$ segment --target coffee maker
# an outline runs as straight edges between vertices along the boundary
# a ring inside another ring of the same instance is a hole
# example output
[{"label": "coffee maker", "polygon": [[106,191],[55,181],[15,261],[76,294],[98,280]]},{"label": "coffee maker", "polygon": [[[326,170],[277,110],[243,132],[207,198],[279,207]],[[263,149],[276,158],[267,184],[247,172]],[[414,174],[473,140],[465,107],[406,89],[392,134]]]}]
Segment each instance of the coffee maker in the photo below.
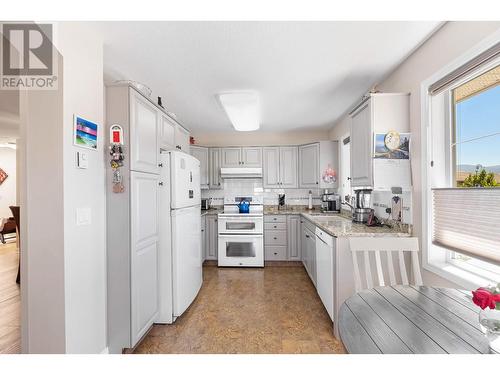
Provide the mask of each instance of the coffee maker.
[{"label": "coffee maker", "polygon": [[367,223],[369,216],[372,211],[371,204],[371,197],[372,189],[360,189],[355,191],[356,201],[352,211],[353,217],[353,222]]},{"label": "coffee maker", "polygon": [[321,208],[322,212],[333,212],[337,213],[340,212],[341,207],[340,206],[340,196],[335,193],[331,192],[329,192],[326,188],[325,190],[321,197]]}]

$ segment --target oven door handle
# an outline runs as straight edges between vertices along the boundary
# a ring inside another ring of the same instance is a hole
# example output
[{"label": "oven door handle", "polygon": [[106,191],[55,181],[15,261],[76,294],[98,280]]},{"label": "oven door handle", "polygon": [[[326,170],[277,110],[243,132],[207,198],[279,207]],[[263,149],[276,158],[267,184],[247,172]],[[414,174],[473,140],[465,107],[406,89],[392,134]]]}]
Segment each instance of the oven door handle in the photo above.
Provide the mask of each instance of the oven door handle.
[{"label": "oven door handle", "polygon": [[232,233],[230,234],[222,233],[217,236],[220,238],[231,238],[240,237],[247,238],[251,237],[256,238],[263,238],[263,234],[247,233]]}]

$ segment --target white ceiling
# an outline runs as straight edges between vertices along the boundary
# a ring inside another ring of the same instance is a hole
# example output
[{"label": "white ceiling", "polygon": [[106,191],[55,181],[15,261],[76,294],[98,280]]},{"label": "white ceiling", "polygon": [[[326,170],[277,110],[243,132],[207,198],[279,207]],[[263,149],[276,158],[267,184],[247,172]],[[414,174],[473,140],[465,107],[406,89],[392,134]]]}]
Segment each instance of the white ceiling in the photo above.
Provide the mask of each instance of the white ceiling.
[{"label": "white ceiling", "polygon": [[439,26],[439,22],[189,22],[166,22],[101,22],[92,24],[102,35],[105,45],[105,75],[108,82],[115,79],[129,79],[144,83],[153,90],[153,97],[162,96],[165,107],[176,114],[180,122],[195,132],[218,131],[234,131],[231,125],[214,94],[224,91],[239,90],[257,90],[260,94],[262,110],[261,131],[281,131],[330,127],[366,92],[392,70]]}]

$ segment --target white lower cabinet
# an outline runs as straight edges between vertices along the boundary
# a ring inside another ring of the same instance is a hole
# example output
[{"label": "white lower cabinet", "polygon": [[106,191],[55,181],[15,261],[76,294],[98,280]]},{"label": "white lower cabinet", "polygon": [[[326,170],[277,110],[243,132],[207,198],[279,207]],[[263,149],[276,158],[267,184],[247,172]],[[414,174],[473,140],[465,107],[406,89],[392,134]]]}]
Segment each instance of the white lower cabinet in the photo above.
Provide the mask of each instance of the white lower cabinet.
[{"label": "white lower cabinet", "polygon": [[131,171],[131,264],[131,344],[133,348],[152,325],[158,315],[159,309],[158,278],[159,226],[158,222],[159,184],[159,175]]},{"label": "white lower cabinet", "polygon": [[202,261],[205,261],[206,259],[206,243],[207,245],[206,236],[206,216],[201,216],[201,241],[202,247],[201,245],[202,251]]},{"label": "white lower cabinet", "polygon": [[205,254],[206,254],[205,260],[218,260],[218,220],[217,215],[206,215],[206,250]]},{"label": "white lower cabinet", "polygon": [[300,215],[287,215],[287,232],[288,238],[287,243],[288,255],[288,259],[294,261],[301,261],[301,227],[300,222],[301,220]]}]

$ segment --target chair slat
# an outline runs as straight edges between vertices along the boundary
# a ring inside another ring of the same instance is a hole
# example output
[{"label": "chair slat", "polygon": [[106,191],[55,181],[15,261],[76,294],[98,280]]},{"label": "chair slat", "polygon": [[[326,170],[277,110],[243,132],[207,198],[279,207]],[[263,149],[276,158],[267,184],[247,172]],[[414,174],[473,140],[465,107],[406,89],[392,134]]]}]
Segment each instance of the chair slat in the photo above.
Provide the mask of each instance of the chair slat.
[{"label": "chair slat", "polygon": [[392,256],[393,255],[392,251],[387,251],[386,254],[387,255],[388,271],[389,275],[390,283],[391,286],[396,285],[396,280],[395,276],[394,267]]},{"label": "chair slat", "polygon": [[356,292],[358,292],[362,290],[361,280],[358,263],[357,258],[357,252],[353,250],[352,254],[354,273],[355,288]]},{"label": "chair slat", "polygon": [[403,251],[398,251],[399,259],[399,264],[402,281],[403,285],[409,285],[409,283],[406,268],[405,264],[404,255]]},{"label": "chair slat", "polygon": [[367,287],[369,289],[373,288],[373,281],[371,271],[371,266],[370,262],[369,255],[368,251],[364,251],[364,256],[365,272]]},{"label": "chair slat", "polygon": [[385,286],[384,278],[382,268],[380,253],[380,251],[375,251],[375,258],[377,274],[379,286]]},{"label": "chair slat", "polygon": [[414,252],[411,253],[412,266],[414,278],[414,283],[416,286],[420,286],[424,284],[423,283],[419,265],[418,257],[418,253]]}]

